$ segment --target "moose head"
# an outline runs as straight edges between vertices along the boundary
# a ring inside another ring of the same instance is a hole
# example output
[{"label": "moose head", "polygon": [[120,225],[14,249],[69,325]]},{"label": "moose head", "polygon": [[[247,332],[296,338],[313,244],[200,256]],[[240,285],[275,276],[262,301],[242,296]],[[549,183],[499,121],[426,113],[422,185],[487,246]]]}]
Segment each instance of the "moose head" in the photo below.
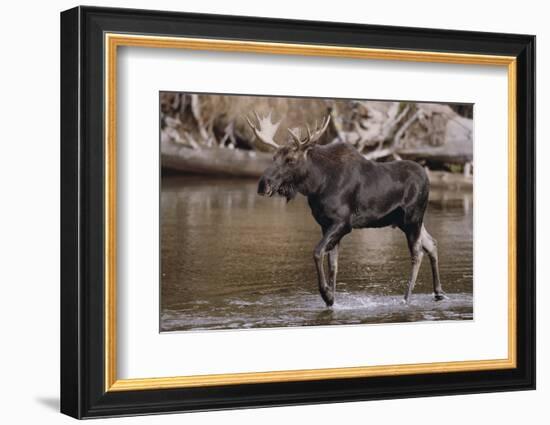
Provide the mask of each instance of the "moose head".
[{"label": "moose head", "polygon": [[272,115],[270,111],[267,116],[262,117],[254,111],[257,124],[247,116],[247,121],[259,141],[268,149],[274,152],[273,163],[264,173],[261,177],[258,186],[258,194],[271,197],[275,194],[284,197],[289,201],[294,198],[308,175],[307,158],[308,151],[312,148],[325,132],[330,121],[330,114],[318,126],[316,121],[312,131],[306,123],[306,133],[303,137],[296,129],[287,128],[290,137],[288,144],[280,145],[274,141],[274,137],[280,125],[281,120],[272,123]]}]

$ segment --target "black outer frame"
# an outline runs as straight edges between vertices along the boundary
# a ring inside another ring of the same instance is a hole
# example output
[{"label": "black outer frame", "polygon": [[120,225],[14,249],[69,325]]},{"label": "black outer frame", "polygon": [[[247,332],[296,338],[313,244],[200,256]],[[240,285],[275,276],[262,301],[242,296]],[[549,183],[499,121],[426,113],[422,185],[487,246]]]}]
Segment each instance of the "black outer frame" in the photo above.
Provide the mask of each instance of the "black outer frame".
[{"label": "black outer frame", "polygon": [[[288,405],[535,389],[535,36],[381,26],[153,11],[86,7],[78,7],[61,13],[61,412],[79,418],[282,405]],[[104,52],[103,37],[105,32],[111,32],[310,44],[517,56],[517,365],[515,369],[489,371],[341,379],[299,382],[253,384],[197,388],[114,392],[104,392],[104,155]]]}]

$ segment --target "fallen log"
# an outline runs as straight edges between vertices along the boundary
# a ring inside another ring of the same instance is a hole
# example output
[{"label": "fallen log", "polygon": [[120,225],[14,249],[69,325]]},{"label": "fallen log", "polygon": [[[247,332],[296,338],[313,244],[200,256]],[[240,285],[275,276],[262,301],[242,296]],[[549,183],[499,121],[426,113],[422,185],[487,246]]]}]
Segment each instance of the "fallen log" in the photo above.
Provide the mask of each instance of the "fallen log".
[{"label": "fallen log", "polygon": [[[224,148],[204,148],[194,149],[166,140],[161,143],[161,163],[163,169],[184,173],[256,178],[262,175],[265,170],[271,164],[272,158],[271,154],[263,152]],[[444,188],[454,190],[469,189],[473,187],[473,176],[464,176],[463,174],[428,170],[428,173],[432,187]]]},{"label": "fallen log", "polygon": [[455,150],[447,146],[440,146],[436,147],[424,147],[399,149],[396,153],[403,159],[418,160],[426,160],[441,163],[446,163],[465,164],[473,161],[473,154],[469,151],[459,150]]},{"label": "fallen log", "polygon": [[461,173],[453,173],[445,171],[435,171],[429,170],[427,171],[430,182],[431,188],[436,188],[448,190],[473,190],[473,175],[465,175]]},{"label": "fallen log", "polygon": [[165,169],[187,173],[218,175],[240,177],[257,177],[261,175],[271,162],[272,155],[265,153],[256,151],[215,147],[193,149],[168,140],[164,140],[161,145],[161,165]]}]

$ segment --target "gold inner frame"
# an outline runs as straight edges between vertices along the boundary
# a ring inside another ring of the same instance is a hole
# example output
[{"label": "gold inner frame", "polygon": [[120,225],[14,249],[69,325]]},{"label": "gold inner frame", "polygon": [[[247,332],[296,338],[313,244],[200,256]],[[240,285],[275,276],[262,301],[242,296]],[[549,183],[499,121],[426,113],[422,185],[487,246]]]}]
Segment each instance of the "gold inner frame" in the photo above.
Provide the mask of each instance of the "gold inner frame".
[{"label": "gold inner frame", "polygon": [[[106,33],[104,41],[105,51],[105,219],[105,373],[105,391],[121,391],[243,384],[381,376],[507,369],[516,367],[516,259],[517,245],[516,222],[516,88],[516,58],[512,56],[502,56],[452,53],[297,44],[152,36]],[[239,373],[146,378],[118,379],[116,369],[117,356],[116,321],[116,186],[116,148],[117,50],[119,46],[241,52],[292,55],[317,56],[399,61],[504,66],[508,73],[508,357],[504,359],[352,367]]]}]

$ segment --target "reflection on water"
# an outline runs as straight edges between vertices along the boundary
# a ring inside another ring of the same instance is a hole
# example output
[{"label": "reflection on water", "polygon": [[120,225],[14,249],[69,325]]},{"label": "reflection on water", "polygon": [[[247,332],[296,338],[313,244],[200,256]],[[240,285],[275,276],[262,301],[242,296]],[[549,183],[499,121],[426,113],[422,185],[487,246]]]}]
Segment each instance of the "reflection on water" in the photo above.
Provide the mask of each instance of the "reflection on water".
[{"label": "reflection on water", "polygon": [[471,193],[432,191],[425,223],[428,230],[438,241],[442,286],[449,296],[448,301],[432,302],[432,285],[428,257],[424,259],[410,306],[401,303],[410,270],[410,259],[404,236],[400,230],[391,228],[355,230],[344,238],[341,244],[338,281],[335,305],[327,310],[318,292],[315,269],[312,257],[313,248],[320,238],[320,229],[311,216],[306,199],[300,195],[288,205],[284,199],[259,197],[256,193],[256,180],[171,176],[163,176],[161,196],[161,331],[350,324],[473,319],[472,268],[473,201]]}]

